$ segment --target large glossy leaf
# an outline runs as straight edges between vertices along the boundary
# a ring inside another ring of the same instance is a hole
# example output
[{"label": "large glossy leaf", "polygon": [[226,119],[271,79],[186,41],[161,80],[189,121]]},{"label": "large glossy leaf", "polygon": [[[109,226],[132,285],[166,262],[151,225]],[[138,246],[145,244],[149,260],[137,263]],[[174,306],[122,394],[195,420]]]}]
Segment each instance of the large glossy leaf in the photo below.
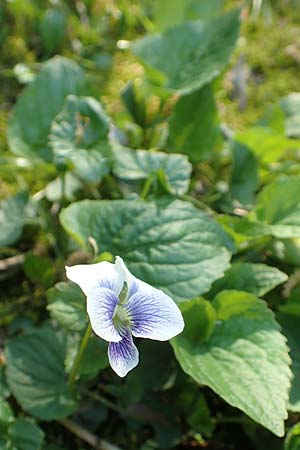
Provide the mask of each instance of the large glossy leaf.
[{"label": "large glossy leaf", "polygon": [[78,331],[83,329],[86,325],[87,321],[86,304],[86,300],[80,288],[73,283],[59,282],[52,288],[47,291],[47,298],[49,303],[47,307],[52,317],[57,320],[60,325],[72,331]]},{"label": "large glossy leaf", "polygon": [[24,410],[36,417],[46,420],[52,420],[67,416],[76,409],[76,404],[69,391],[64,370],[64,362],[66,345],[65,338],[50,328],[45,328],[20,336],[16,337],[7,341],[5,352],[7,364],[7,377],[9,386],[13,394]]},{"label": "large glossy leaf", "polygon": [[28,196],[25,192],[21,192],[13,196],[8,198],[1,203],[0,210],[0,247],[10,245],[15,243],[20,237],[22,232],[25,216],[25,208],[27,201]]},{"label": "large glossy leaf", "polygon": [[211,86],[208,85],[188,95],[181,96],[177,102],[173,113],[170,118],[169,133],[167,145],[169,150],[188,154],[192,161],[197,162],[209,157],[219,135],[218,116]]},{"label": "large glossy leaf", "polygon": [[259,194],[256,207],[251,215],[255,220],[268,224],[270,230],[270,234],[279,238],[283,238],[300,237],[300,177],[281,177],[265,187]]},{"label": "large glossy leaf", "polygon": [[114,150],[114,161],[113,170],[116,176],[124,180],[145,180],[151,175],[155,175],[166,187],[170,193],[181,195],[187,192],[189,185],[192,167],[186,156],[178,154],[170,155],[166,153],[141,150],[133,150],[123,147],[119,147]]},{"label": "large glossy leaf", "polygon": [[205,214],[188,203],[168,199],[164,199],[156,203],[139,200],[130,201],[126,200],[114,201],[85,201],[74,203],[63,211],[59,217],[64,228],[83,246],[88,247],[89,236],[96,240],[100,252],[108,251],[115,255],[123,257],[130,270],[138,277],[152,285],[162,289],[178,301],[190,299],[208,290],[213,281],[220,278],[229,265],[229,253],[225,246],[230,244],[227,236],[217,224]]},{"label": "large glossy leaf", "polygon": [[143,62],[150,75],[164,87],[170,90],[175,90],[187,94],[202,87],[217,77],[227,64],[238,35],[239,25],[239,10],[234,10],[225,15],[207,22],[197,21],[187,22],[169,29],[162,34],[149,35],[136,42],[133,46],[133,51]]},{"label": "large glossy leaf", "polygon": [[72,61],[62,57],[57,56],[45,63],[34,81],[27,86],[19,97],[15,106],[9,123],[8,134],[8,142],[11,149],[16,154],[24,157],[33,158],[39,157],[48,160],[52,159],[52,153],[48,145],[48,138],[51,122],[61,109],[66,96],[70,94],[84,94],[86,87],[86,83],[84,75],[82,71],[78,65]]},{"label": "large glossy leaf", "polygon": [[210,293],[211,297],[215,295],[219,292],[226,289],[231,289],[240,290],[252,293],[258,296],[262,296],[287,280],[287,275],[275,267],[272,267],[264,264],[242,263],[233,263],[229,270],[225,274],[223,278],[215,282]]},{"label": "large glossy leaf", "polygon": [[290,360],[285,338],[281,333],[272,313],[267,307],[266,303],[249,293],[238,291],[224,291],[215,298],[213,303],[218,319],[209,341],[197,343],[184,333],[171,341],[177,358],[184,371],[201,384],[207,385],[223,398],[230,404],[242,410],[253,419],[279,436],[284,436],[284,421],[287,417],[286,406],[290,384],[291,374],[289,367]]}]

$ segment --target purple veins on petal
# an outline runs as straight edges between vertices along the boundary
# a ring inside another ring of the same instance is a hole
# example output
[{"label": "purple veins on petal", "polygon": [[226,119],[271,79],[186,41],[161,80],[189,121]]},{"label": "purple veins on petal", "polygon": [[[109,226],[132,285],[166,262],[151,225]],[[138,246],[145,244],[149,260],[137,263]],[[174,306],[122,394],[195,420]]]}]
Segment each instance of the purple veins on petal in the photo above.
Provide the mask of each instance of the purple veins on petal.
[{"label": "purple veins on petal", "polygon": [[136,293],[130,297],[125,305],[127,312],[131,319],[131,331],[134,336],[139,337],[163,341],[168,340],[181,333],[184,327],[184,323],[181,312],[173,300],[161,291],[150,286],[142,281],[138,280],[138,289]]},{"label": "purple veins on petal", "polygon": [[127,330],[123,337],[121,341],[117,342],[110,342],[108,349],[108,355],[110,364],[112,368],[120,377],[124,377],[127,373],[138,365],[139,359],[139,355],[138,350],[133,342],[132,337],[129,331]]},{"label": "purple veins on petal", "polygon": [[87,310],[93,331],[101,338],[109,342],[117,342],[121,340],[122,336],[116,328],[113,321],[115,310],[118,304],[119,300],[115,293],[111,290],[106,288],[98,288],[93,291],[93,293],[87,296]]}]

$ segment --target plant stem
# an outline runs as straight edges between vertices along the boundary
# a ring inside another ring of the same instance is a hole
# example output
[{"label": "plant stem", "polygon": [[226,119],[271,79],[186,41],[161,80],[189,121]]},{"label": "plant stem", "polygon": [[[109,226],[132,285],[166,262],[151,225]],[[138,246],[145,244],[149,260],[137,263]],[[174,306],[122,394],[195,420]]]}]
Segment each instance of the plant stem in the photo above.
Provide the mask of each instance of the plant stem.
[{"label": "plant stem", "polygon": [[198,208],[203,210],[207,212],[208,214],[212,215],[216,214],[214,213],[216,212],[207,205],[201,201],[189,195],[185,194],[184,194],[179,197],[182,200],[187,201],[191,203]]},{"label": "plant stem", "polygon": [[97,394],[93,392],[87,391],[87,395],[91,398],[97,401],[102,403],[102,404],[115,411],[121,415],[123,415],[126,413],[120,407],[111,401],[107,399],[101,395]]},{"label": "plant stem", "polygon": [[145,199],[147,196],[150,190],[153,180],[153,175],[150,175],[146,180],[142,190],[141,195],[140,195],[142,199]]},{"label": "plant stem", "polygon": [[71,389],[73,389],[78,369],[83,356],[85,350],[87,346],[90,335],[92,330],[91,327],[90,322],[87,327],[86,331],[82,340],[77,354],[71,370],[69,376],[68,383]]},{"label": "plant stem", "polygon": [[92,447],[99,450],[121,450],[120,448],[102,439],[100,439],[88,430],[87,429],[68,419],[59,419],[58,422],[82,440],[89,444]]}]

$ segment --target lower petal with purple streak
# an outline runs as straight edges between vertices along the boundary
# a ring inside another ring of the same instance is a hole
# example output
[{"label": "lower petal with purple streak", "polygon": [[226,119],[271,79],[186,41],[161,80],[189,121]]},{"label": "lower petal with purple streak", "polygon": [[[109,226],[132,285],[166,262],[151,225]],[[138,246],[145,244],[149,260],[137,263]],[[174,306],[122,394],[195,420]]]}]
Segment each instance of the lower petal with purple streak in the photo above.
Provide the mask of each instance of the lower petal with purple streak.
[{"label": "lower petal with purple streak", "polygon": [[138,365],[139,359],[139,355],[138,350],[134,344],[131,335],[128,330],[120,342],[110,342],[108,349],[108,355],[110,364],[112,368],[120,377],[124,377],[131,370]]}]

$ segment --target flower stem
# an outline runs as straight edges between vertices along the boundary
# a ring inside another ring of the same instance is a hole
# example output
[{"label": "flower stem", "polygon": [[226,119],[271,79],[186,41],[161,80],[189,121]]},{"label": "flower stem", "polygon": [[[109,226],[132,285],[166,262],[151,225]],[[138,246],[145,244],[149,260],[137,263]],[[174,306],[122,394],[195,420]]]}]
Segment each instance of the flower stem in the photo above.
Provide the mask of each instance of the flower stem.
[{"label": "flower stem", "polygon": [[141,195],[140,195],[142,199],[145,199],[147,196],[149,192],[154,178],[153,175],[150,175],[146,180],[142,190]]},{"label": "flower stem", "polygon": [[99,450],[121,450],[120,448],[98,437],[85,428],[74,422],[68,419],[61,419],[57,421],[68,430],[85,442],[89,444],[92,447]]},{"label": "flower stem", "polygon": [[91,327],[90,323],[89,323],[86,329],[86,331],[82,340],[78,351],[71,370],[69,376],[68,383],[71,389],[75,388],[74,387],[76,377],[78,369],[87,346],[90,335],[92,330]]}]

